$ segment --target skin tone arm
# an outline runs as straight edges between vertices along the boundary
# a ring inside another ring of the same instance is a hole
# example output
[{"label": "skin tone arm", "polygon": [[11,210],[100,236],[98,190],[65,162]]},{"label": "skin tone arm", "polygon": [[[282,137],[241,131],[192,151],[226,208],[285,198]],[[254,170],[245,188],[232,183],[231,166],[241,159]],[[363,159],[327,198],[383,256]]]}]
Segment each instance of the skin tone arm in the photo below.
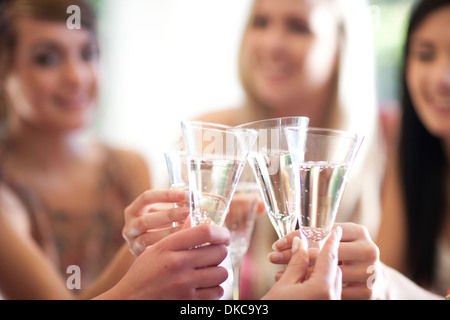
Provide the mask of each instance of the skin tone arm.
[{"label": "skin tone arm", "polygon": [[[77,297],[66,288],[66,281],[52,265],[42,251],[29,234],[20,229],[7,213],[13,212],[19,215],[22,208],[16,204],[20,202],[11,201],[10,194],[3,191],[0,212],[0,243],[8,243],[8,246],[0,246],[0,287],[6,298],[13,299],[71,299],[78,298],[82,299],[91,298],[111,288],[126,273],[134,258],[128,250],[128,245],[124,245],[119,253],[98,280]],[[161,199],[160,193],[150,198],[161,203],[166,199]],[[146,267],[153,262],[147,261]],[[164,278],[163,274],[158,277]],[[173,276],[168,273],[168,277]]]},{"label": "skin tone arm", "polygon": [[[229,242],[229,233],[227,229],[208,225],[197,228],[190,228],[166,238],[150,249],[145,251],[133,264],[129,270],[116,286],[96,298],[99,299],[219,299],[223,294],[223,289],[219,286],[227,277],[227,270],[216,265],[221,263],[227,254],[226,246]],[[8,289],[8,299],[70,299],[74,298],[70,293],[60,275],[47,261],[38,248],[25,241],[11,229],[3,227],[7,224],[1,223],[0,240],[11,245],[2,246],[0,255],[7,255],[10,259],[1,259],[0,266],[1,281],[2,287]],[[191,248],[206,243],[210,245],[192,249]],[[153,268],[148,267],[153,264]]]},{"label": "skin tone arm", "polygon": [[0,240],[3,245],[0,248],[0,287],[3,294],[7,299],[71,299],[73,297],[65,285],[65,281],[55,268],[51,265],[43,254],[41,250],[32,239],[24,238],[16,229],[12,228],[5,218],[5,212],[0,211]]}]

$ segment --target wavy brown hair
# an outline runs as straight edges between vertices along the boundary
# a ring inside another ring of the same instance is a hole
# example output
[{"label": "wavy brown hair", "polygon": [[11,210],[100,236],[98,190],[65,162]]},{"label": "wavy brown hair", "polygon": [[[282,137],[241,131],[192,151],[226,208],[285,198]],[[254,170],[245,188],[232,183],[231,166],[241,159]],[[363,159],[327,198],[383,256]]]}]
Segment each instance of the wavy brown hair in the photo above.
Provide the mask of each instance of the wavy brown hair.
[{"label": "wavy brown hair", "polygon": [[67,19],[70,17],[71,13],[67,13],[67,8],[72,5],[79,6],[81,13],[81,27],[86,29],[96,36],[97,34],[97,20],[95,11],[88,1],[76,0],[0,0],[0,134],[4,129],[4,123],[7,116],[7,99],[4,88],[4,83],[7,76],[13,63],[15,48],[17,41],[16,22],[19,17],[26,17],[41,20],[61,22],[66,23]]}]

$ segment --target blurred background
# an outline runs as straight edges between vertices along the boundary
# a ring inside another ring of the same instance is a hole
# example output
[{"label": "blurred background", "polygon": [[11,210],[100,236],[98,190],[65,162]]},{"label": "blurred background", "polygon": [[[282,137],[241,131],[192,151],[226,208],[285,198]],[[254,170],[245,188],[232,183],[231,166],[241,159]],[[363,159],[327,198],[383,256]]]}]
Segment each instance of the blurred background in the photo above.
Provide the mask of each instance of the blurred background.
[{"label": "blurred background", "polygon": [[[238,105],[244,99],[237,73],[237,55],[242,33],[252,1],[248,0],[105,0],[92,0],[99,12],[103,76],[101,102],[95,129],[107,140],[119,145],[139,151],[148,161],[152,171],[153,187],[158,188],[168,188],[168,177],[163,153],[170,149],[180,129],[180,121],[193,118],[207,111]],[[371,0],[369,8],[373,22],[378,96],[380,108],[395,108],[397,104],[399,64],[408,14],[414,0]]]}]

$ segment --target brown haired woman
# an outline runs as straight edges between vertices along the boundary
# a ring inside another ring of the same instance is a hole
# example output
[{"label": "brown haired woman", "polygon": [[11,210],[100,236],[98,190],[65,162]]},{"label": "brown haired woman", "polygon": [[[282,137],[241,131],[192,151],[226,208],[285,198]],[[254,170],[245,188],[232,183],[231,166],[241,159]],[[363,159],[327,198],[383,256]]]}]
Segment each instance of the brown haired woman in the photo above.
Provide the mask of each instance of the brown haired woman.
[{"label": "brown haired woman", "polygon": [[[0,294],[7,298],[64,298],[73,296],[92,297],[110,287],[123,275],[134,259],[122,236],[124,221],[124,209],[150,186],[147,164],[142,157],[131,151],[113,148],[94,137],[89,129],[95,111],[99,88],[99,52],[95,13],[88,3],[78,0],[5,0],[0,2],[0,224],[2,238],[0,249]],[[71,4],[80,7],[81,29],[70,30],[67,26],[67,20],[72,15],[66,11]],[[113,260],[116,255],[115,265],[94,291],[90,286]],[[38,261],[50,261],[53,272],[44,275]],[[167,201],[166,193],[153,192],[151,202]],[[174,230],[166,230],[164,235]]]}]

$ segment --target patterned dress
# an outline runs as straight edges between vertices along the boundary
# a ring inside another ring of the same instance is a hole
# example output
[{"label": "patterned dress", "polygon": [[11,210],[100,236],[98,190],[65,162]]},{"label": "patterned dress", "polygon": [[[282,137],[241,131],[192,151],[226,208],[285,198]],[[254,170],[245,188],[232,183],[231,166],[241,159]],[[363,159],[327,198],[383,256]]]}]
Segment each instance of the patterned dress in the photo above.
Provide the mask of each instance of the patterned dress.
[{"label": "patterned dress", "polygon": [[[2,167],[8,155],[8,148],[0,145],[0,181],[8,186],[16,195],[26,208],[30,223],[32,236],[52,262],[60,271],[65,280],[74,272],[67,268],[74,265],[79,267],[81,284],[81,289],[73,289],[73,293],[78,294],[90,285],[107,265],[125,241],[121,234],[124,221],[123,216],[124,208],[132,202],[135,195],[130,194],[128,185],[131,179],[127,174],[126,168],[120,165],[116,154],[105,145],[105,149],[108,153],[98,183],[98,200],[95,206],[85,212],[67,212],[63,210],[50,210],[49,206],[39,197],[37,192],[26,185],[13,180]],[[77,196],[77,190],[72,193]]]}]

